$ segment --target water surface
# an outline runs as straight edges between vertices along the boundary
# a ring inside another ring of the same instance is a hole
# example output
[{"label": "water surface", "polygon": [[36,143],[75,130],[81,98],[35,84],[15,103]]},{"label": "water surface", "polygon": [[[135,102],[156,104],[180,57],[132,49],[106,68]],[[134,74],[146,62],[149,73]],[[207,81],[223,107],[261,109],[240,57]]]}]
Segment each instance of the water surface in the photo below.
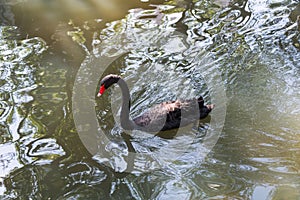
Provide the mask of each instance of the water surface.
[{"label": "water surface", "polygon": [[[295,1],[153,1],[146,2],[138,1],[123,2],[115,0],[108,4],[101,1],[81,1],[71,2],[66,0],[60,3],[41,1],[12,1],[0,5],[1,26],[0,31],[0,82],[1,86],[0,105],[0,194],[2,199],[83,199],[210,199],[296,199],[300,198],[299,181],[300,86],[299,71],[299,3]],[[193,125],[185,131],[168,139],[139,132],[128,137],[119,126],[118,120],[112,113],[118,114],[121,97],[118,88],[113,89],[105,96],[95,102],[95,111],[100,125],[112,141],[105,148],[113,155],[107,160],[91,155],[80,139],[73,117],[72,96],[77,73],[89,58],[97,59],[103,53],[111,54],[138,44],[134,42],[125,46],[122,40],[111,40],[125,34],[127,39],[142,41],[140,47],[123,55],[109,66],[105,73],[121,74],[129,85],[132,98],[132,116],[136,116],[154,104],[178,98],[190,98],[201,95],[209,102],[220,101],[219,108],[226,109],[225,122],[216,145],[204,159],[193,159],[211,128],[219,112],[213,112],[211,118],[201,123],[202,126]],[[223,86],[227,98],[215,100],[215,89],[209,85],[214,80],[216,71],[222,79],[217,83]],[[138,156],[133,162],[127,152],[148,152],[153,162],[149,162],[149,157]],[[184,151],[183,156],[174,161],[172,155]],[[210,64],[199,62],[205,58]],[[165,34],[162,40],[155,40]]]}]

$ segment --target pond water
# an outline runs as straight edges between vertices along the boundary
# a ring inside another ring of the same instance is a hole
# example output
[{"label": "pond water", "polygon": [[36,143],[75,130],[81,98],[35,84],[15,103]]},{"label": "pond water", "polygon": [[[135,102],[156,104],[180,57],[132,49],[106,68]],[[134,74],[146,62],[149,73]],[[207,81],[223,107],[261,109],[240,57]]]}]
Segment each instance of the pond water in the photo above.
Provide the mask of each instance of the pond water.
[{"label": "pond water", "polygon": [[[300,54],[300,21],[300,4],[295,0],[278,1],[200,0],[175,0],[123,1],[119,0],[73,1],[14,0],[0,3],[0,152],[0,199],[300,199]],[[132,101],[131,116],[137,116],[149,107],[164,101],[193,98],[202,95],[207,103],[212,103],[217,106],[207,119],[186,127],[156,135],[139,131],[128,132],[120,128],[119,121],[121,94],[118,87],[113,87],[100,98],[95,98],[100,77],[110,73],[120,74],[129,86]]]}]

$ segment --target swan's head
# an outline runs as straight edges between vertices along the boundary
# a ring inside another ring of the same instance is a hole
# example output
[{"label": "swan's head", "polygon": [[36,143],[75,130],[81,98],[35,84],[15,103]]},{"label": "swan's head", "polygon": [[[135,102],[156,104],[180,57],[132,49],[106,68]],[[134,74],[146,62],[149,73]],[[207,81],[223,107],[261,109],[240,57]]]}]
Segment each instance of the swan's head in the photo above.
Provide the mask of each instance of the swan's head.
[{"label": "swan's head", "polygon": [[99,91],[97,95],[97,97],[99,97],[104,93],[106,89],[110,87],[112,85],[116,83],[120,80],[121,77],[117,75],[111,74],[106,76],[100,81],[100,87]]}]

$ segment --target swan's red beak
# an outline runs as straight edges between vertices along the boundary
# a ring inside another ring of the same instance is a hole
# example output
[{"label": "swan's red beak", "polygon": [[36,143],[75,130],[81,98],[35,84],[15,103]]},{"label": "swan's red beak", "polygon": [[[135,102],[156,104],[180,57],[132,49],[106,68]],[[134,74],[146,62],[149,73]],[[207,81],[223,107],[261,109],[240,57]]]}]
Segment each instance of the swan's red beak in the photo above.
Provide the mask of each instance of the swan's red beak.
[{"label": "swan's red beak", "polygon": [[104,93],[105,89],[106,89],[104,85],[101,85],[99,92],[97,95],[97,97],[99,97]]}]

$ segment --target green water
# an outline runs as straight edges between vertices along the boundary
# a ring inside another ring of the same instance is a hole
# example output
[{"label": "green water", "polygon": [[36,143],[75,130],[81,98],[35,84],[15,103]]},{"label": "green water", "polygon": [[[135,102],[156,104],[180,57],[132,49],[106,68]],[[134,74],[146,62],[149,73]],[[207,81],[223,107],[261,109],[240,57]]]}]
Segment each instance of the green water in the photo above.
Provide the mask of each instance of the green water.
[{"label": "green water", "polygon": [[[300,135],[299,22],[300,7],[297,1],[151,1],[79,1],[14,0],[0,4],[0,193],[1,199],[300,199],[299,165]],[[169,100],[191,98],[202,95],[206,101],[216,104],[216,108],[208,119],[185,128],[166,133],[172,135],[171,140],[138,131],[128,134],[118,126],[121,100],[120,90],[116,87],[111,89],[100,99],[95,99],[100,70],[103,74],[114,73],[121,75],[129,86],[132,99],[132,116],[136,116],[154,104]],[[95,119],[110,141],[102,141],[97,132],[88,132],[92,126],[89,121]],[[218,139],[205,156],[200,153],[207,150],[203,146],[211,135],[217,135]],[[103,152],[94,156],[89,147],[96,143]],[[106,62],[116,55],[120,56],[105,66]],[[77,85],[84,89],[76,92]],[[90,134],[96,134],[97,141]],[[79,97],[85,100],[76,102]]]}]

